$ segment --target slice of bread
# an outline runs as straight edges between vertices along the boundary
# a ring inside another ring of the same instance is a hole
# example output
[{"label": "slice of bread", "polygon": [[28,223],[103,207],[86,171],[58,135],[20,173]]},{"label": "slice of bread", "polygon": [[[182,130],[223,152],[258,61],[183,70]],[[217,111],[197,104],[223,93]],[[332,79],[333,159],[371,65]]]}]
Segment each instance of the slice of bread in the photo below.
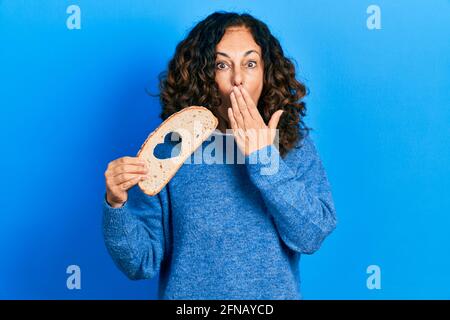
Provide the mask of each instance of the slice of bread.
[{"label": "slice of bread", "polygon": [[[149,169],[149,178],[139,182],[138,185],[145,194],[153,196],[159,193],[162,189],[173,177],[185,161],[214,131],[218,125],[218,119],[207,108],[200,106],[189,106],[173,114],[162,123],[150,134],[137,153],[137,157],[145,160]],[[154,148],[159,144],[164,143],[165,137],[171,132],[176,132],[181,138],[181,150],[176,157],[165,159],[159,159],[154,156]]]}]

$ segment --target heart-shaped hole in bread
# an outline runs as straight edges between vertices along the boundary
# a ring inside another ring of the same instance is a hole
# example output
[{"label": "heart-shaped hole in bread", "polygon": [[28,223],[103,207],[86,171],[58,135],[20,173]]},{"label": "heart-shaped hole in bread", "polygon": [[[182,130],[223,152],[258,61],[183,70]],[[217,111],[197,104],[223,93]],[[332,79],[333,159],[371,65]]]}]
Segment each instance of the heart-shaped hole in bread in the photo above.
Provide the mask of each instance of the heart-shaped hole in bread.
[{"label": "heart-shaped hole in bread", "polygon": [[167,159],[174,158],[179,156],[181,151],[182,139],[181,135],[175,131],[171,131],[166,134],[164,138],[164,142],[156,145],[153,151],[154,157],[161,160]]}]

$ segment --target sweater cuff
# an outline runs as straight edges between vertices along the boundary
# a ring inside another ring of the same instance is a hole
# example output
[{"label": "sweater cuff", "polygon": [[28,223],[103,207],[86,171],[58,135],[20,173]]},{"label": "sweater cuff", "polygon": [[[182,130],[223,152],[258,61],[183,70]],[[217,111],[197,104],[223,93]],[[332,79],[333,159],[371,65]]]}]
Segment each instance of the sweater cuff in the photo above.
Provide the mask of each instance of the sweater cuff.
[{"label": "sweater cuff", "polygon": [[125,235],[126,238],[128,233],[126,226],[130,221],[130,214],[129,201],[125,202],[122,207],[116,208],[110,206],[106,199],[106,193],[103,199],[103,222],[104,232],[112,239],[118,238],[119,239]]},{"label": "sweater cuff", "polygon": [[250,179],[259,189],[268,189],[274,186],[292,179],[295,177],[295,172],[287,166],[275,145],[271,144],[264,147],[251,153],[245,157],[245,162]]},{"label": "sweater cuff", "polygon": [[106,212],[113,214],[119,214],[126,210],[128,207],[128,201],[125,202],[121,207],[115,208],[113,207],[107,202],[106,197],[106,192],[104,195],[103,202],[103,206]]}]

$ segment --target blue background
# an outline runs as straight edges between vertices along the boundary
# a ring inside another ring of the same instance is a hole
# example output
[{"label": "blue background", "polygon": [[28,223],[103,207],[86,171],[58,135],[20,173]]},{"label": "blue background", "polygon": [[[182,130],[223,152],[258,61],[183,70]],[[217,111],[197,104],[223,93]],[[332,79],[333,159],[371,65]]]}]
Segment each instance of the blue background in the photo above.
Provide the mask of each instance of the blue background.
[{"label": "blue background", "polygon": [[[145,89],[157,91],[157,75],[164,69],[177,44],[197,22],[216,10],[246,11],[266,22],[281,43],[287,55],[296,61],[298,77],[309,87],[307,124],[316,129],[312,133],[331,183],[339,221],[338,227],[314,255],[301,257],[302,292],[305,299],[450,299],[450,142],[450,63],[450,2],[442,0],[424,1],[282,1],[173,1],[84,1],[34,1],[0,0],[0,115],[1,151],[0,164],[2,181],[0,192],[0,298],[43,299],[156,298],[157,280],[130,281],[115,267],[104,246],[100,228],[105,172],[108,161],[127,155],[134,156],[147,136],[159,123],[159,101],[147,95]],[[81,7],[81,31],[66,28],[67,8],[72,3]],[[381,30],[368,30],[366,8],[373,3],[381,7]],[[81,290],[68,290],[66,269],[71,263],[81,267]],[[381,290],[368,290],[366,267],[377,264],[381,269]]]}]

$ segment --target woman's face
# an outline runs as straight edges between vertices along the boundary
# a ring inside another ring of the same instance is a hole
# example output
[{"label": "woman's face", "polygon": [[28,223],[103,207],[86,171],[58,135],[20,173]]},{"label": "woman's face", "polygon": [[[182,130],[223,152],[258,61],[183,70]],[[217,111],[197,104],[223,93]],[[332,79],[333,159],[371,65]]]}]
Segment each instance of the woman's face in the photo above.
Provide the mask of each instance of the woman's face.
[{"label": "woman's face", "polygon": [[264,69],[261,48],[256,44],[250,31],[244,27],[229,27],[226,31],[220,42],[216,45],[215,80],[218,85],[223,101],[225,107],[231,106],[230,96],[233,86],[242,84],[249,93],[256,105],[257,105],[263,86],[263,71]]}]

